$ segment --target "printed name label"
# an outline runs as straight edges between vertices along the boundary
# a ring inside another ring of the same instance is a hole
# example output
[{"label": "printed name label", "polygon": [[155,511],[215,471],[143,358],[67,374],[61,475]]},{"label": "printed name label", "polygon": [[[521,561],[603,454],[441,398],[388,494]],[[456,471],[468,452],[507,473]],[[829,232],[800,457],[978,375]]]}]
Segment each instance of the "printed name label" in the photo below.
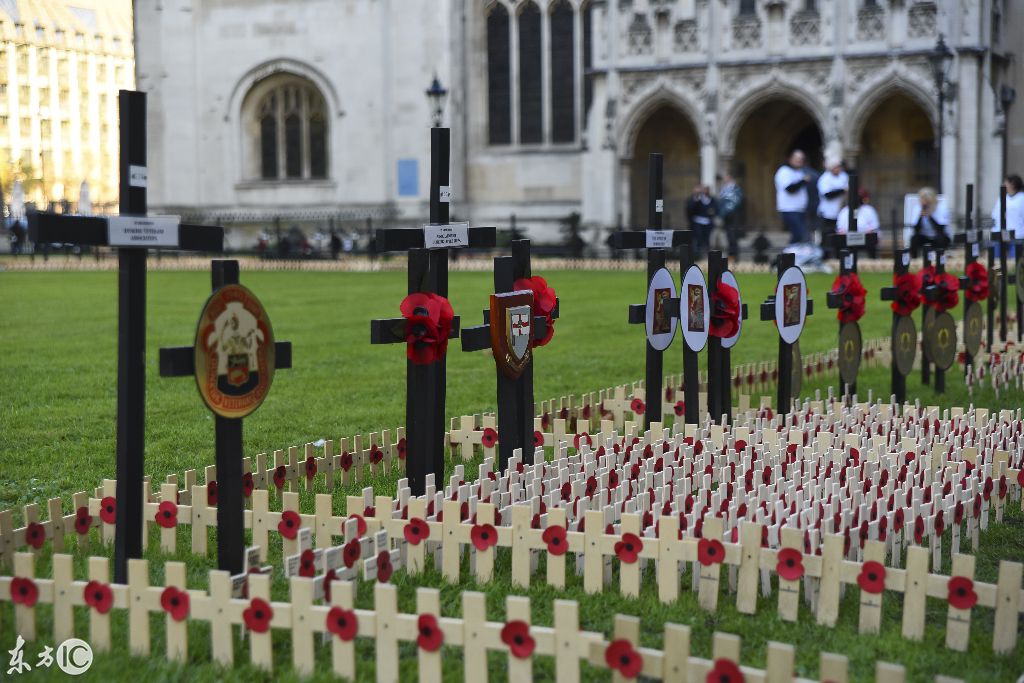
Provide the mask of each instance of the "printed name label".
[{"label": "printed name label", "polygon": [[866,237],[865,233],[856,233],[847,233],[847,246],[862,246],[866,244]]},{"label": "printed name label", "polygon": [[646,230],[646,248],[672,248],[673,230]]},{"label": "printed name label", "polygon": [[968,242],[978,242],[978,232],[975,228],[966,232],[966,238]]},{"label": "printed name label", "polygon": [[844,259],[844,267],[848,270],[852,270],[854,266],[854,258],[853,254],[848,254]]},{"label": "printed name label", "polygon": [[663,213],[663,209],[664,201],[663,199],[655,199],[655,209],[656,213]]},{"label": "printed name label", "polygon": [[129,167],[129,187],[146,188],[147,186],[147,167],[143,166],[131,165]]},{"label": "printed name label", "polygon": [[134,247],[168,247],[175,248],[179,246],[179,217],[175,216],[141,217],[129,216],[108,217],[108,242],[109,246]]},{"label": "printed name label", "polygon": [[442,203],[450,203],[451,199],[451,190],[449,185],[439,186],[439,201]]},{"label": "printed name label", "polygon": [[438,249],[456,247],[464,247],[469,245],[468,231],[469,222],[444,225],[427,225],[423,226],[424,234],[424,246],[429,249]]}]

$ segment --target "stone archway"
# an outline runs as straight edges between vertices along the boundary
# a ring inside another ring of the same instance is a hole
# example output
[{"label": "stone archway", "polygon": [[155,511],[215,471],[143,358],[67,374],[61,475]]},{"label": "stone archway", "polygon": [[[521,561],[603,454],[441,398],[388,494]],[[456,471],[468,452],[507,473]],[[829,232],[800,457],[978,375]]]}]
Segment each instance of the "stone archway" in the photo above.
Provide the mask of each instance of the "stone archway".
[{"label": "stone archway", "polygon": [[648,219],[649,167],[649,153],[660,153],[664,155],[663,175],[664,191],[664,214],[663,219],[665,227],[686,228],[686,202],[692,191],[693,186],[700,181],[700,150],[697,132],[689,118],[681,110],[665,102],[652,111],[637,130],[630,159],[630,209],[627,226],[636,228],[644,227]]},{"label": "stone archway", "polygon": [[731,170],[743,189],[746,196],[744,222],[751,230],[782,229],[775,208],[774,174],[793,149],[801,149],[806,153],[808,166],[816,172],[821,172],[823,161],[823,136],[815,117],[798,102],[784,97],[776,97],[762,103],[748,113],[738,129],[732,158],[726,160],[726,170]]}]

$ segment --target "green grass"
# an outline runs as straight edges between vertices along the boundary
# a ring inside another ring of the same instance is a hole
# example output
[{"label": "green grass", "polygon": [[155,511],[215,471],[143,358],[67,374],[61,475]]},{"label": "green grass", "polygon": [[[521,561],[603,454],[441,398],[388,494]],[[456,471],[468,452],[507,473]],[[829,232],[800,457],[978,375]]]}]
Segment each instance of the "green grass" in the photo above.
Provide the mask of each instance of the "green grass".
[{"label": "green grass", "polygon": [[[20,521],[20,506],[60,495],[68,506],[71,492],[90,489],[115,473],[117,275],[108,273],[0,273],[0,509],[13,508]],[[268,400],[245,424],[245,448],[248,455],[324,438],[334,438],[399,426],[404,422],[404,348],[369,345],[369,319],[395,316],[406,286],[400,273],[243,273],[242,281],[261,297],[271,316],[277,338],[294,342],[294,369],[278,373]],[[527,591],[512,590],[504,560],[493,583],[478,588],[488,593],[489,618],[501,618],[507,593],[526,594],[533,598],[535,623],[550,623],[552,598],[567,597],[581,601],[581,628],[610,632],[612,613],[643,615],[644,643],[657,646],[665,620],[692,625],[695,655],[709,656],[710,634],[717,629],[744,637],[744,663],[763,664],[765,641],[776,640],[797,645],[799,675],[815,674],[819,649],[848,654],[856,680],[870,676],[874,659],[902,662],[914,681],[941,672],[978,680],[1010,680],[1024,668],[1020,645],[1011,657],[995,657],[991,651],[991,610],[977,610],[969,655],[950,653],[942,645],[943,605],[929,603],[929,631],[922,645],[901,639],[898,600],[888,594],[882,635],[857,635],[856,590],[847,591],[839,627],[818,628],[808,613],[795,626],[778,621],[770,599],[754,617],[736,614],[734,596],[723,594],[716,614],[702,612],[688,592],[674,605],[662,606],[649,583],[638,600],[628,600],[613,592],[597,598],[584,596],[574,576],[565,592],[538,585]],[[537,352],[536,396],[538,400],[608,387],[644,377],[643,330],[625,323],[627,304],[641,301],[645,292],[640,273],[572,272],[544,273],[560,294],[562,316],[553,342]],[[213,463],[213,422],[189,378],[163,379],[156,373],[159,347],[191,344],[198,313],[208,294],[209,277],[202,273],[153,272],[148,278],[146,472],[156,478]],[[227,674],[210,664],[205,628],[193,626],[189,667],[172,666],[159,657],[128,660],[125,618],[114,619],[115,654],[99,658],[87,677],[121,679],[130,660],[134,673],[165,679],[240,680],[262,677],[244,665]],[[495,410],[493,362],[483,353],[464,354],[454,342],[448,357],[448,415]],[[978,577],[992,582],[999,559],[1024,560],[1024,525],[1018,513],[984,535]],[[811,317],[800,343],[805,354],[836,346],[835,314],[824,307],[831,275],[808,278],[818,314]],[[452,273],[451,300],[464,325],[478,324],[492,282],[488,274]],[[750,319],[733,354],[734,363],[773,359],[778,353],[773,325]],[[876,293],[889,279],[881,274],[862,276],[871,297],[862,327],[864,339],[887,336],[891,318]],[[403,608],[412,609],[413,585],[442,586],[445,614],[461,613],[460,591],[476,589],[471,582],[449,587],[434,573],[415,579],[399,577]],[[947,376],[947,393],[939,398],[913,375],[907,393],[924,404],[965,405],[970,401],[958,368]],[[740,278],[753,317],[775,282],[770,275],[745,275]],[[870,369],[861,376],[860,392],[888,396],[888,369]],[[989,391],[975,392],[974,403],[993,408],[1021,406],[1020,391],[997,398]],[[190,585],[203,586],[211,561],[182,553],[190,568]],[[0,606],[0,645],[12,642],[10,605]],[[666,373],[682,369],[679,338],[666,354]],[[286,670],[290,653],[285,637],[275,649],[275,667]],[[164,555],[149,549],[154,582],[162,581]],[[360,649],[361,677],[372,672],[372,644]],[[402,652],[403,677],[414,675],[415,660],[410,648]],[[460,661],[455,650],[445,657],[445,674],[460,674]],[[551,678],[553,667],[540,657],[535,668],[538,679]],[[287,585],[279,578],[273,586],[277,600],[287,597]],[[154,648],[162,647],[160,619],[154,618]],[[373,482],[381,493],[394,492],[394,480]],[[368,587],[360,590],[360,606],[368,607],[373,597]],[[821,381],[805,383],[804,396],[828,385]],[[41,577],[49,574],[45,554],[38,567]],[[329,670],[329,655],[321,654],[320,672]],[[334,492],[339,512],[347,491]],[[76,576],[84,577],[84,559],[78,558]],[[503,655],[494,655],[496,671],[503,669]],[[82,609],[78,633],[88,633]],[[303,494],[303,508],[312,506],[311,494]]]}]

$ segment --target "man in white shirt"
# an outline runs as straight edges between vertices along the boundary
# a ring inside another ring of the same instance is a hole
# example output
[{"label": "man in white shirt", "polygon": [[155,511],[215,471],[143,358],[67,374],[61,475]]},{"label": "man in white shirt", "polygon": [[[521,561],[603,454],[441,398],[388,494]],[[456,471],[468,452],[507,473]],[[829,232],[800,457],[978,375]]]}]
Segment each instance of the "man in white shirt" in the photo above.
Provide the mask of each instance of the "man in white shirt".
[{"label": "man in white shirt", "polygon": [[790,244],[804,243],[808,242],[806,215],[808,200],[807,184],[811,175],[804,169],[805,155],[801,150],[794,150],[790,155],[787,163],[779,167],[774,178],[776,193],[777,210],[785,227],[790,233]]},{"label": "man in white shirt", "polygon": [[829,236],[836,232],[836,223],[839,211],[849,186],[849,178],[843,167],[842,160],[834,157],[826,161],[827,171],[819,176],[817,183],[817,189],[819,198],[817,213],[822,222],[821,239],[821,245],[828,259],[830,251],[829,244]]},{"label": "man in white shirt", "polygon": [[[1024,239],[1024,190],[1024,183],[1019,175],[1011,174],[1006,177],[1004,184],[1006,191],[1006,229],[1013,234],[1011,239],[1017,240]],[[991,215],[994,222],[992,231],[997,232],[1001,231],[1000,212],[1000,203],[997,199]],[[1009,255],[1014,255],[1014,250],[1012,246]],[[995,253],[998,257],[998,244]]]}]

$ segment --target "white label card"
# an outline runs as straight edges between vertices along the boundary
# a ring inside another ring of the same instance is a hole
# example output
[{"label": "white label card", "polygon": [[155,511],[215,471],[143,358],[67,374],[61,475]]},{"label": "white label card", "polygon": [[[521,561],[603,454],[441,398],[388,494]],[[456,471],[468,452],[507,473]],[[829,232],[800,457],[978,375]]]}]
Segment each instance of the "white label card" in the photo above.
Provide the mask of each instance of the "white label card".
[{"label": "white label card", "polygon": [[978,231],[975,229],[966,231],[966,238],[968,242],[978,242]]},{"label": "white label card", "polygon": [[148,178],[147,167],[143,166],[131,165],[129,167],[129,186],[137,188],[147,188],[147,182]]},{"label": "white label card", "polygon": [[645,231],[646,237],[646,248],[671,248],[673,239],[673,230],[648,230]]},{"label": "white label card", "polygon": [[848,246],[862,246],[866,244],[866,234],[857,232],[858,233],[848,233],[846,241]]},{"label": "white label card", "polygon": [[454,247],[465,247],[469,245],[468,231],[470,223],[465,222],[443,225],[427,225],[423,226],[424,234],[424,246],[428,249],[438,249]]},{"label": "white label card", "polygon": [[971,246],[971,251],[972,257],[977,258],[979,255],[979,245],[976,243],[972,243]]},{"label": "white label card", "polygon": [[910,262],[910,257],[909,253],[905,252],[902,255],[901,259],[903,267],[904,266],[909,266]]},{"label": "white label card", "polygon": [[439,187],[439,201],[442,203],[450,203],[451,199],[451,190],[449,185],[444,185]]},{"label": "white label card", "polygon": [[109,246],[126,247],[166,247],[175,248],[179,246],[179,227],[180,219],[176,216],[158,216],[152,217],[130,216],[108,217],[108,242]]},{"label": "white label card", "polygon": [[656,213],[663,213],[664,199],[655,199],[655,209]]},{"label": "white label card", "polygon": [[848,270],[852,270],[854,266],[854,254],[847,254],[844,259],[844,268]]}]

